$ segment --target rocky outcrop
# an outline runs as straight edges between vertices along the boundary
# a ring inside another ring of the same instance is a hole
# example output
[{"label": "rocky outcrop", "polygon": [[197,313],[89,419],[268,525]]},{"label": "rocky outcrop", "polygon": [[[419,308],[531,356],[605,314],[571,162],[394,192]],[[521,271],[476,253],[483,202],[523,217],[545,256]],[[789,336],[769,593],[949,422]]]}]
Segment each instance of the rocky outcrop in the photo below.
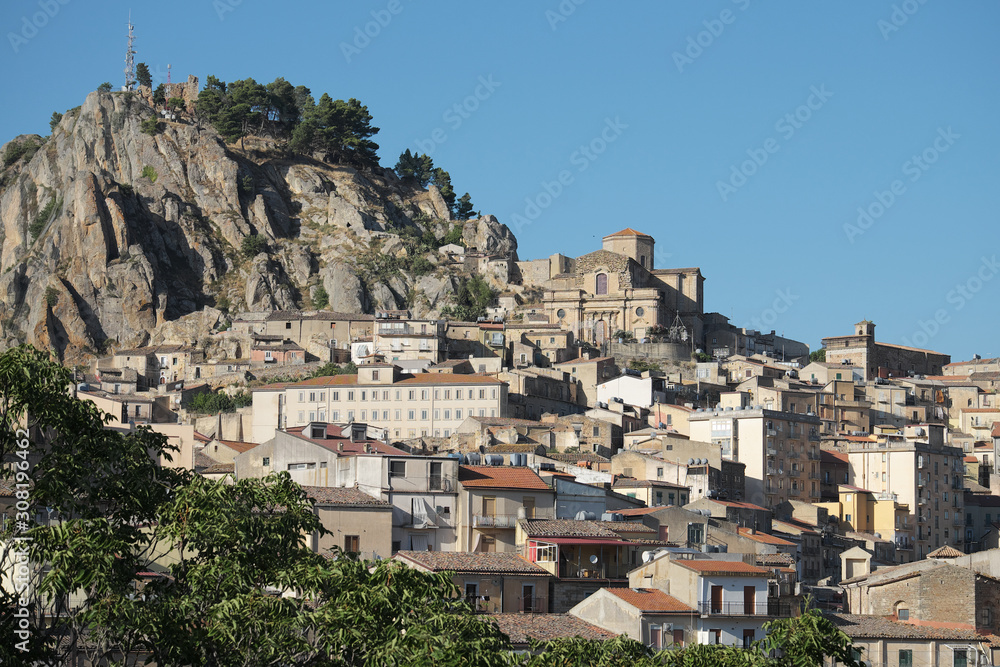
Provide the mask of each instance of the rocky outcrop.
[{"label": "rocky outcrop", "polygon": [[[155,115],[139,95],[92,92],[80,108],[66,113],[50,137],[22,136],[13,141],[39,146],[0,170],[0,346],[26,342],[49,347],[68,359],[87,356],[103,348],[197,341],[212,345],[211,331],[220,327],[228,312],[308,307],[320,285],[327,291],[331,310],[356,312],[409,307],[419,316],[438,315],[458,286],[461,268],[437,268],[418,277],[405,268],[388,275],[360,272],[357,260],[377,239],[381,252],[405,258],[407,251],[397,234],[415,226],[417,238],[429,229],[440,239],[452,226],[447,206],[436,188],[423,189],[381,168],[366,172],[289,155],[265,140],[251,140],[252,149],[226,145],[214,130],[187,116],[171,122],[161,121],[154,136],[142,132],[142,122]],[[506,227],[490,216],[463,223],[463,241],[482,252],[516,257],[516,240]],[[261,251],[250,256],[245,241],[255,235],[264,241]]]}]

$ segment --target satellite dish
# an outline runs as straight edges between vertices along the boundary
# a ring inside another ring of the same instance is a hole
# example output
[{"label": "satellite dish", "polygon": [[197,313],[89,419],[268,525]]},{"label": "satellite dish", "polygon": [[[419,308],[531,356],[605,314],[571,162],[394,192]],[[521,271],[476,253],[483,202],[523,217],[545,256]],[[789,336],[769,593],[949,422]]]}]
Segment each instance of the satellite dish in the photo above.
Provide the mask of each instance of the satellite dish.
[{"label": "satellite dish", "polygon": [[688,463],[688,465],[692,465],[695,463],[695,459],[691,458],[689,458]]},{"label": "satellite dish", "polygon": [[642,555],[642,560],[644,563],[648,563],[652,561],[654,557],[654,551],[645,551]]},{"label": "satellite dish", "polygon": [[591,556],[589,560],[590,560],[591,563],[596,565],[597,564],[599,559],[597,555],[596,554]]}]

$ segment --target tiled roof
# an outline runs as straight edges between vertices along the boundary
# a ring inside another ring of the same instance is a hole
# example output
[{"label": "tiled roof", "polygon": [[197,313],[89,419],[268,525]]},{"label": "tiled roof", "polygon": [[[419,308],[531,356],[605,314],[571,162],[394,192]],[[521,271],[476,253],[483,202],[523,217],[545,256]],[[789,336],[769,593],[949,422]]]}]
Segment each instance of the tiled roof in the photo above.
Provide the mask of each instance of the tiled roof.
[{"label": "tiled roof", "polygon": [[622,509],[615,510],[615,512],[623,515],[624,516],[640,516],[652,513],[667,508],[663,506],[655,506],[653,507],[646,507]]},{"label": "tiled roof", "polygon": [[846,464],[849,462],[849,458],[847,454],[843,452],[825,449],[821,449],[820,453],[821,457],[821,463],[842,463]]},{"label": "tiled roof", "polygon": [[605,588],[604,590],[638,609],[643,612],[656,613],[695,613],[694,609],[684,604],[676,598],[659,589],[637,588]]},{"label": "tiled roof", "polygon": [[527,645],[530,640],[547,641],[565,637],[577,637],[596,640],[612,640],[618,635],[568,614],[528,614],[506,613],[489,615],[489,620],[495,622],[502,632],[508,635],[513,645]]},{"label": "tiled roof", "polygon": [[391,503],[373,497],[355,488],[303,486],[309,498],[314,500],[319,505],[328,505],[382,508],[388,509],[392,507]]},{"label": "tiled roof", "polygon": [[610,459],[591,452],[580,452],[578,453],[552,453],[547,455],[547,458],[558,461],[574,463],[578,461],[594,463],[608,463]]},{"label": "tiled roof", "polygon": [[778,553],[774,554],[757,554],[755,558],[757,565],[764,568],[785,567],[794,565],[794,560],[791,554],[785,553]]},{"label": "tiled roof", "polygon": [[[504,383],[495,378],[479,374],[424,373],[409,374],[403,374],[390,386],[411,385],[464,385],[468,384],[477,385],[500,385]],[[293,386],[358,385],[358,375],[338,375],[311,379],[291,385]]]},{"label": "tiled roof", "polygon": [[230,462],[228,463],[216,463],[202,470],[200,474],[204,475],[215,474],[233,474],[235,471],[234,463]]},{"label": "tiled roof", "polygon": [[304,313],[300,311],[279,311],[272,311],[267,317],[267,321],[288,320],[313,320],[336,321],[372,321],[375,319],[373,315],[358,313],[345,313],[329,311],[319,311],[312,313]]},{"label": "tiled roof", "polygon": [[988,408],[961,408],[959,412],[966,413],[1000,413],[1000,407],[992,407]]},{"label": "tiled roof", "polygon": [[937,627],[899,622],[880,616],[825,612],[826,616],[841,630],[853,639],[867,638],[948,640],[971,641],[989,641],[987,637],[979,634],[973,630]]},{"label": "tiled roof", "polygon": [[711,499],[711,501],[728,507],[732,507],[740,509],[749,509],[759,511],[771,512],[767,509],[755,504],[737,501],[733,501],[716,499]]},{"label": "tiled roof", "polygon": [[485,426],[520,426],[543,427],[552,425],[539,421],[515,418],[506,418],[486,417],[472,416],[471,419]]},{"label": "tiled roof", "polygon": [[623,479],[619,478],[613,483],[613,488],[643,488],[662,487],[689,490],[689,487],[682,485],[660,480],[640,480],[628,478]]},{"label": "tiled roof", "polygon": [[751,533],[751,528],[739,527],[738,530],[739,535],[760,543],[778,546],[793,546],[795,543],[761,532]]},{"label": "tiled roof", "polygon": [[432,571],[452,571],[460,573],[482,572],[487,573],[550,576],[549,572],[515,553],[505,552],[473,552],[417,551],[398,551],[397,556],[403,560],[418,564]]},{"label": "tiled roof", "polygon": [[803,533],[812,534],[819,534],[815,526],[794,518],[790,518],[779,520],[775,519],[772,523],[773,530],[781,531],[784,525]]},{"label": "tiled roof", "polygon": [[258,443],[247,442],[227,440],[223,440],[219,439],[218,442],[234,450],[239,453],[242,453],[258,446]]},{"label": "tiled roof", "polygon": [[927,554],[926,558],[949,559],[964,556],[965,554],[948,545],[945,545]]},{"label": "tiled roof", "polygon": [[459,466],[459,482],[466,488],[510,488],[521,489],[550,490],[549,486],[530,468],[509,466]]},{"label": "tiled roof", "polygon": [[200,451],[194,451],[194,465],[196,470],[208,468],[219,463],[219,462]]},{"label": "tiled roof", "polygon": [[768,570],[740,561],[731,561],[700,559],[692,559],[690,560],[675,560],[677,564],[700,573],[721,576],[743,576],[766,575]]},{"label": "tiled roof", "polygon": [[611,522],[569,520],[526,520],[521,522],[526,534],[532,537],[589,537],[617,539],[620,535],[611,529]]},{"label": "tiled roof", "polygon": [[627,228],[612,234],[610,234],[602,238],[627,237],[636,237],[653,238],[647,234],[643,233],[627,227]]}]

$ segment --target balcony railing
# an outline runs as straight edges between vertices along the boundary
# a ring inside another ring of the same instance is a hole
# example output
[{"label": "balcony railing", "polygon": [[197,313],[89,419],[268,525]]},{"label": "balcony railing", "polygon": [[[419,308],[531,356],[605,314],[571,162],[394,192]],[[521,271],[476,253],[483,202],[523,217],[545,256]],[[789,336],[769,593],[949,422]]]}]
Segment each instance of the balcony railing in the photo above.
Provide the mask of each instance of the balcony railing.
[{"label": "balcony railing", "polygon": [[565,579],[627,579],[629,572],[634,566],[622,563],[605,563],[600,561],[595,564],[588,562],[579,564],[571,562],[561,563],[559,569],[559,577]]},{"label": "balcony railing", "polygon": [[770,616],[774,617],[785,616],[791,616],[796,609],[797,605],[775,601],[761,602],[744,602],[699,602],[698,609],[701,616]]},{"label": "balcony railing", "polygon": [[548,598],[540,596],[518,597],[518,611],[522,613],[547,613],[548,609]]},{"label": "balcony railing", "polygon": [[[517,522],[519,518],[517,514],[473,514],[473,527],[478,528],[512,529],[516,527]],[[554,519],[552,510],[546,511],[536,509],[532,512],[527,512],[526,518],[531,519]]]}]

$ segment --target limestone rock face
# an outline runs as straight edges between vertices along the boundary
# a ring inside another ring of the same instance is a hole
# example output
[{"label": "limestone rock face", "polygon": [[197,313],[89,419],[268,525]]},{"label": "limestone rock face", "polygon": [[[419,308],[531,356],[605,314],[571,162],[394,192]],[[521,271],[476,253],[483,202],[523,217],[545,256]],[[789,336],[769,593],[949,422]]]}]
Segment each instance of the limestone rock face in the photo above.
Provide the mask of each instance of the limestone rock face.
[{"label": "limestone rock face", "polygon": [[[235,312],[308,307],[318,285],[325,287],[332,311],[369,312],[377,308],[409,308],[419,317],[435,317],[451,300],[463,271],[462,267],[437,268],[420,278],[410,273],[405,262],[389,274],[362,265],[372,253],[407,259],[413,254],[412,240],[429,231],[441,238],[453,223],[447,206],[436,188],[423,189],[380,167],[363,171],[292,155],[271,140],[248,138],[245,146],[227,145],[211,127],[184,113],[177,121],[161,121],[154,137],[141,132],[141,123],[155,114],[140,94],[92,93],[78,110],[66,113],[50,138],[27,134],[11,141],[38,147],[0,170],[0,349],[25,341],[49,348],[68,361],[84,360],[102,348],[164,343],[205,345],[211,358],[227,358],[247,351],[212,331]],[[516,257],[516,238],[491,215],[463,223],[463,241],[483,252]],[[262,251],[254,255],[244,240],[256,235]]]}]

